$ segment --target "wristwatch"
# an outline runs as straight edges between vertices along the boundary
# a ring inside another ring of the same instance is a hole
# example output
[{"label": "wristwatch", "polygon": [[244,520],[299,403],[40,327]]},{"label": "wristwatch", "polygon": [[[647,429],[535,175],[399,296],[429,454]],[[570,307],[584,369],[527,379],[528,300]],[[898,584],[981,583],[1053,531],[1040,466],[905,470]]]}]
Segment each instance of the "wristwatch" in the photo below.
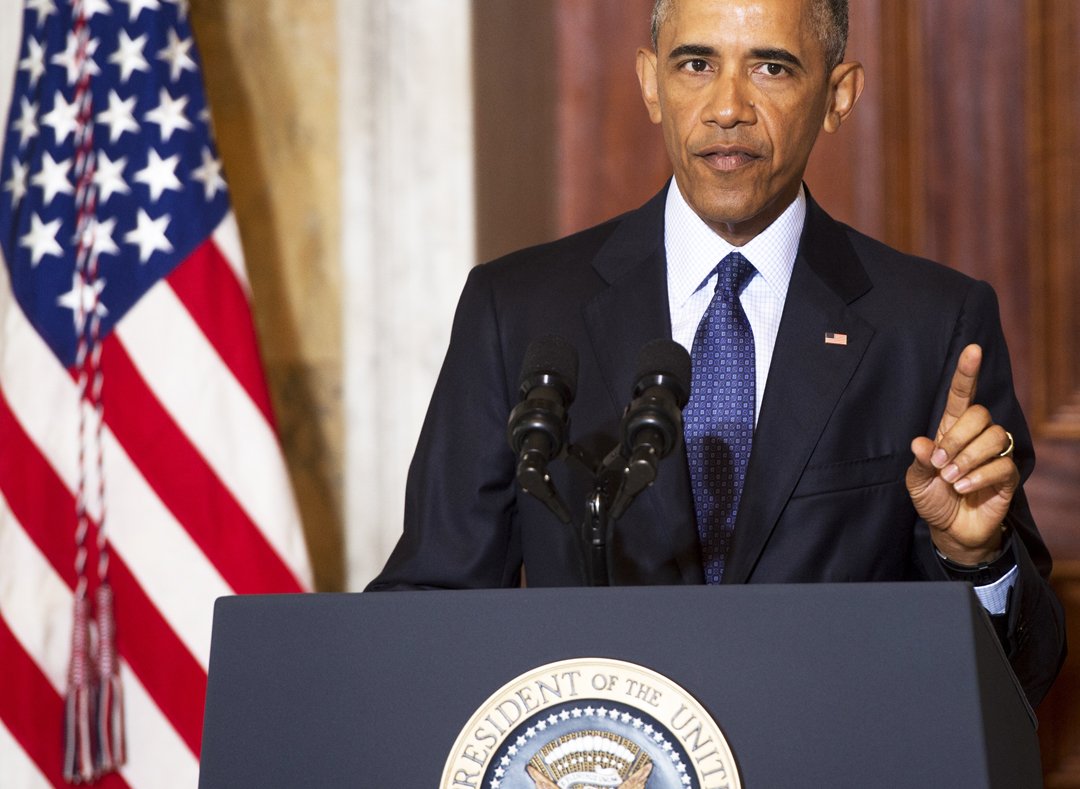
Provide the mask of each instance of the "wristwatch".
[{"label": "wristwatch", "polygon": [[949,559],[940,552],[936,551],[938,556],[948,575],[954,580],[970,582],[974,586],[984,586],[994,583],[1002,578],[1016,565],[1011,549],[1011,535],[1007,535],[1003,543],[1001,553],[992,561],[975,565],[964,565]]}]

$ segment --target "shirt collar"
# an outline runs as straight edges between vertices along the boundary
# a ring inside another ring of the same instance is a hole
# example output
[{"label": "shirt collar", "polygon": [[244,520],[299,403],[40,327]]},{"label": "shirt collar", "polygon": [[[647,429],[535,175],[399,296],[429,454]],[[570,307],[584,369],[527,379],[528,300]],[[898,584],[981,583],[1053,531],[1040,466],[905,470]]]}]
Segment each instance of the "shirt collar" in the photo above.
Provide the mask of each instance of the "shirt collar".
[{"label": "shirt collar", "polygon": [[805,219],[807,202],[804,188],[800,188],[796,198],[772,224],[742,247],[733,246],[705,224],[685,200],[674,179],[668,190],[665,209],[665,244],[667,256],[669,297],[672,305],[683,305],[708,279],[720,260],[737,248],[752,264],[776,296],[782,300],[786,297]]}]

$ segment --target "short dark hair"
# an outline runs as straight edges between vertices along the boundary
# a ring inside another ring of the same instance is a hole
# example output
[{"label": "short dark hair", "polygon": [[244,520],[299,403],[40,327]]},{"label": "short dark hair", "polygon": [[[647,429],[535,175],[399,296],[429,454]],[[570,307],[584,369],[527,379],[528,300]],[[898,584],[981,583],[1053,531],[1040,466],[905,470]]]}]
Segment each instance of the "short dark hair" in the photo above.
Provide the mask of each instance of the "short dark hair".
[{"label": "short dark hair", "polygon": [[[831,72],[834,67],[843,61],[848,37],[848,0],[812,0],[811,10],[816,31],[824,46],[827,71]],[[671,11],[674,0],[655,0],[651,18],[651,32],[653,48],[657,47],[660,27]]]}]

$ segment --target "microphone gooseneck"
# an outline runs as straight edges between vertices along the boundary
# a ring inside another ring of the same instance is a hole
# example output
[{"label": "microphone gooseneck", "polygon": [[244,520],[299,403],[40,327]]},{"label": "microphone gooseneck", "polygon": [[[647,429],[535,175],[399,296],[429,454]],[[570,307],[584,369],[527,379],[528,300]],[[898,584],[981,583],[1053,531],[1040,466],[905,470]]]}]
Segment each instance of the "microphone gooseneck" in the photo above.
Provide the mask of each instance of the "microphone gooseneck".
[{"label": "microphone gooseneck", "polygon": [[541,500],[563,523],[571,523],[571,514],[555,489],[547,469],[548,463],[565,453],[569,428],[568,409],[576,393],[578,361],[577,352],[571,344],[561,337],[552,335],[535,339],[527,349],[519,381],[521,401],[511,412],[507,427],[507,441],[517,457],[516,477],[523,490]]},{"label": "microphone gooseneck", "polygon": [[688,401],[691,361],[686,349],[670,339],[657,339],[645,345],[640,351],[632,400],[624,414],[621,432],[621,455],[625,462],[622,484],[612,504],[610,514],[612,518],[619,518],[638,494],[654,482],[657,474],[659,461],[668,456],[682,441],[683,428],[682,409]]}]

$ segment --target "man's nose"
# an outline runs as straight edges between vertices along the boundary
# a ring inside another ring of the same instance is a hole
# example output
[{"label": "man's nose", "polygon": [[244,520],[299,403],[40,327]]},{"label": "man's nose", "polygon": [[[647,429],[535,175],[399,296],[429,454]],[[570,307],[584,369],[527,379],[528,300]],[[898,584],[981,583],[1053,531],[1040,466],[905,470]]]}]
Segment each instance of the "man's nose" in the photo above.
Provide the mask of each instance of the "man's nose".
[{"label": "man's nose", "polygon": [[722,73],[717,78],[712,85],[708,101],[703,111],[702,120],[707,124],[714,124],[727,128],[743,123],[752,123],[755,118],[755,107],[752,95],[753,87],[743,75]]}]

